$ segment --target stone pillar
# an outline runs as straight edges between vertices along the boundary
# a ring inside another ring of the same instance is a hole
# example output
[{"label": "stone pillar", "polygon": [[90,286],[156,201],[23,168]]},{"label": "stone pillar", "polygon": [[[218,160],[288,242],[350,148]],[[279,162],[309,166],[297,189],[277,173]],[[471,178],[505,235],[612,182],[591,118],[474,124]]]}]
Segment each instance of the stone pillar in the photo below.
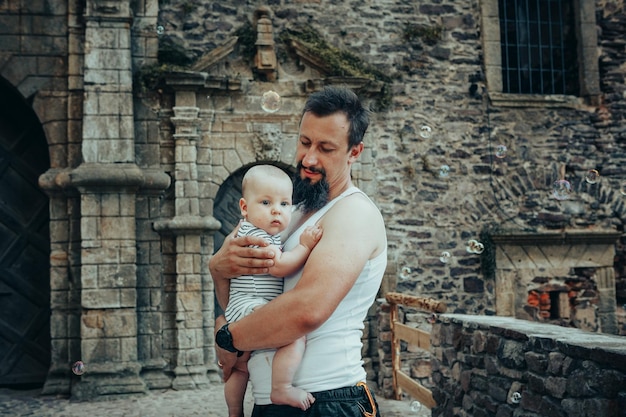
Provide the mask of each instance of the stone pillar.
[{"label": "stone pillar", "polygon": [[171,219],[154,223],[154,228],[160,233],[173,235],[175,240],[175,276],[166,291],[170,290],[169,296],[174,298],[170,304],[174,311],[166,312],[174,315],[171,329],[164,329],[172,334],[173,351],[171,353],[175,377],[171,387],[175,389],[186,389],[203,388],[209,385],[208,370],[205,359],[205,328],[203,319],[202,242],[203,237],[219,229],[220,223],[211,216],[200,216],[197,170],[197,150],[198,130],[201,120],[198,116],[199,109],[196,105],[195,91],[176,91],[176,105],[173,109],[174,115],[171,120],[175,128],[173,137],[175,142],[175,171],[174,175],[175,189],[175,216]]},{"label": "stone pillar", "polygon": [[50,196],[50,280],[51,294],[50,298],[51,318],[51,363],[42,393],[46,395],[70,395],[72,375],[71,365],[80,358],[79,324],[80,320],[80,286],[76,278],[80,276],[80,203],[77,192],[70,187],[69,178],[70,166],[77,166],[82,160],[80,149],[82,136],[83,64],[83,47],[84,27],[82,6],[74,2],[68,2],[67,7],[68,42],[67,83],[68,92],[67,103],[67,130],[62,129],[60,119],[54,123],[60,125],[58,130],[67,132],[67,138],[51,138],[49,145],[51,169],[39,177],[39,185]]},{"label": "stone pillar", "polygon": [[137,322],[135,198],[137,190],[144,181],[143,172],[135,165],[131,47],[131,13],[129,0],[87,0],[85,12],[84,94],[83,108],[82,147],[83,164],[70,173],[70,182],[80,193],[80,359],[85,363],[85,373],[72,385],[72,395],[78,399],[146,392],[146,386],[139,376],[141,368],[137,356]]},{"label": "stone pillar", "polygon": [[45,395],[69,395],[71,390],[71,366],[73,362],[80,359],[80,353],[78,324],[80,319],[80,286],[71,278],[80,276],[79,246],[80,238],[76,220],[79,204],[76,192],[68,192],[68,170],[53,168],[39,177],[39,185],[50,196],[50,283],[51,293],[50,297],[51,319],[51,363],[42,392]]},{"label": "stone pillar", "polygon": [[617,307],[616,301],[615,271],[612,265],[609,267],[602,267],[597,269],[595,277],[599,295],[598,314],[601,331],[602,333],[619,334],[617,319],[615,312]]}]

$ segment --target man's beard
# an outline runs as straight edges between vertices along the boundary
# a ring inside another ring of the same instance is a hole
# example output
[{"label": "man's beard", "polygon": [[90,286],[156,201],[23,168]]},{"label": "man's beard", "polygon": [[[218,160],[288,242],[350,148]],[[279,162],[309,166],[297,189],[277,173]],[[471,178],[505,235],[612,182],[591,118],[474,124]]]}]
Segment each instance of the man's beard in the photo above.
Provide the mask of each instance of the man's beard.
[{"label": "man's beard", "polygon": [[299,173],[303,168],[301,163],[298,163],[297,170],[294,180],[294,185],[293,200],[294,204],[306,214],[319,210],[328,202],[329,196],[329,185],[326,179],[324,170],[317,170],[322,176],[322,178],[313,184],[309,178],[302,179]]}]

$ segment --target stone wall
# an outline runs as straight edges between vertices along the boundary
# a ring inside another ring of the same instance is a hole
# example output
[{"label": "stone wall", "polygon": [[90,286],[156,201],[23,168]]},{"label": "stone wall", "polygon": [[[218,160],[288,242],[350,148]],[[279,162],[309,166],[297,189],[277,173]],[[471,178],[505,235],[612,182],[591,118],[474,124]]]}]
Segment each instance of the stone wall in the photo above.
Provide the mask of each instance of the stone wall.
[{"label": "stone wall", "polygon": [[[495,314],[495,279],[484,273],[485,257],[467,252],[466,243],[494,229],[545,231],[579,229],[624,231],[626,202],[619,188],[626,176],[626,119],[624,34],[626,17],[622,0],[582,0],[596,15],[601,96],[595,106],[578,99],[575,106],[495,106],[485,79],[481,7],[493,0],[439,1],[368,0],[357,2],[268,0],[276,53],[276,74],[261,78],[249,53],[251,39],[232,39],[253,21],[259,3],[240,0],[225,2],[131,0],[11,1],[0,2],[0,75],[29,100],[47,135],[51,168],[39,181],[50,197],[52,364],[46,387],[49,393],[69,393],[77,381],[69,366],[84,354],[105,366],[86,365],[89,372],[83,381],[102,376],[102,390],[134,392],[148,388],[201,386],[210,382],[204,375],[215,376],[212,331],[213,307],[212,286],[206,264],[213,251],[214,205],[220,188],[246,167],[261,160],[292,165],[291,147],[301,107],[308,93],[328,83],[355,82],[347,78],[333,78],[279,41],[282,32],[299,24],[315,29],[331,47],[350,52],[386,76],[387,107],[373,112],[363,160],[354,168],[354,177],[382,210],[388,230],[389,265],[382,291],[401,291],[442,299],[454,313]],[[139,77],[159,62],[175,61],[188,78],[157,85]],[[616,246],[619,328],[626,333],[624,236]],[[259,109],[260,95],[271,88],[284,96],[283,108],[270,115]],[[269,129],[279,129],[284,137],[270,151],[256,152],[254,140]],[[551,197],[551,184],[563,175],[575,190],[569,201],[558,201]],[[376,329],[366,334],[364,351],[374,367],[377,362]],[[438,30],[436,40],[406,36],[409,24]],[[110,383],[107,367],[111,359],[129,379],[128,385]],[[599,170],[601,181],[587,184],[583,176],[591,168]],[[493,150],[500,144],[508,146],[506,158],[493,158]],[[421,326],[425,318],[410,314],[405,319]],[[433,129],[430,138],[420,136],[422,125]],[[379,91],[364,91],[374,103]],[[87,397],[94,393],[85,382],[82,392]],[[447,176],[438,175],[442,166],[448,166]]]},{"label": "stone wall", "polygon": [[[389,239],[390,267],[387,288],[441,298],[457,313],[492,314],[496,311],[494,278],[483,274],[484,257],[465,251],[468,240],[485,238],[484,232],[503,230],[542,232],[574,229],[623,230],[625,204],[620,189],[625,167],[623,86],[624,66],[620,32],[625,19],[622,1],[595,1],[595,15],[599,36],[601,105],[549,106],[540,104],[515,106],[493,105],[483,72],[481,4],[490,2],[443,2],[363,1],[355,9],[344,3],[322,4],[317,1],[268,1],[277,54],[277,78],[273,83],[255,84],[251,64],[239,60],[247,45],[240,44],[224,60],[229,72],[240,74],[241,87],[235,96],[248,103],[265,88],[281,91],[291,83],[325,76],[311,69],[279,40],[283,32],[300,24],[314,29],[332,46],[350,52],[390,77],[390,107],[375,113],[365,146],[372,149],[372,172],[367,172],[376,202],[384,213]],[[160,44],[185,52],[182,62],[200,61],[253,19],[255,7],[241,0],[228,3],[197,3],[187,9],[180,3],[162,4],[159,14]],[[556,201],[551,194],[551,184],[562,176],[571,182],[574,192],[569,201]],[[409,24],[442,30],[435,41],[406,37]],[[598,169],[602,179],[594,185],[583,179],[589,169]],[[506,158],[493,157],[497,145],[507,146]],[[430,138],[420,136],[422,125],[433,129]],[[218,74],[225,69],[220,64],[207,71]],[[448,175],[439,176],[440,167],[449,167]],[[445,263],[440,260],[443,251],[451,255]],[[618,331],[626,333],[623,318]],[[621,285],[623,273],[616,277],[617,285]],[[621,315],[624,301],[616,304]],[[243,105],[236,113],[250,111]]]},{"label": "stone wall", "polygon": [[474,316],[445,314],[433,326],[431,337],[432,349],[432,373],[433,395],[438,405],[432,411],[433,416],[495,416],[500,417],[513,416],[536,417],[552,416],[567,417],[626,417],[626,345],[621,337],[595,334],[575,329],[494,316]]}]

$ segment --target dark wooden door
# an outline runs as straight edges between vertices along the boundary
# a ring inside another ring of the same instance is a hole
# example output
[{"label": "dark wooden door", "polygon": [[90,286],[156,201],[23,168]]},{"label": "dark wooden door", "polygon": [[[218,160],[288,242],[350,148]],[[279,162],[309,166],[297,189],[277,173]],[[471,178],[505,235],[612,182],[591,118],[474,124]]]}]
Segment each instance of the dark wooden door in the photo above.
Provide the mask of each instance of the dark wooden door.
[{"label": "dark wooden door", "polygon": [[50,303],[49,260],[50,254],[49,231],[49,206],[47,197],[38,186],[38,177],[50,167],[46,138],[41,125],[30,106],[12,86],[0,77],[0,386],[27,384],[40,384],[44,382],[50,362]]}]

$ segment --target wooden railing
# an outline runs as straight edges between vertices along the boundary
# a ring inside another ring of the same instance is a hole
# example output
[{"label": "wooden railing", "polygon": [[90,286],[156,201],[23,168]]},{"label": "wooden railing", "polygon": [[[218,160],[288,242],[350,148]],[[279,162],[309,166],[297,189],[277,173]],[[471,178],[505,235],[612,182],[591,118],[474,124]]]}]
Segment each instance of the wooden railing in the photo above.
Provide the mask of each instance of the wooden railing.
[{"label": "wooden railing", "polygon": [[398,305],[401,305],[435,313],[444,313],[447,308],[445,304],[439,301],[429,298],[418,297],[394,292],[386,293],[386,300],[391,305],[390,314],[390,318],[392,337],[392,360],[393,382],[394,395],[396,400],[400,400],[403,390],[422,404],[430,409],[437,405],[430,390],[422,385],[400,369],[401,365],[400,354],[401,342],[402,340],[421,349],[426,350],[430,350],[430,333],[406,325],[398,321]]}]

